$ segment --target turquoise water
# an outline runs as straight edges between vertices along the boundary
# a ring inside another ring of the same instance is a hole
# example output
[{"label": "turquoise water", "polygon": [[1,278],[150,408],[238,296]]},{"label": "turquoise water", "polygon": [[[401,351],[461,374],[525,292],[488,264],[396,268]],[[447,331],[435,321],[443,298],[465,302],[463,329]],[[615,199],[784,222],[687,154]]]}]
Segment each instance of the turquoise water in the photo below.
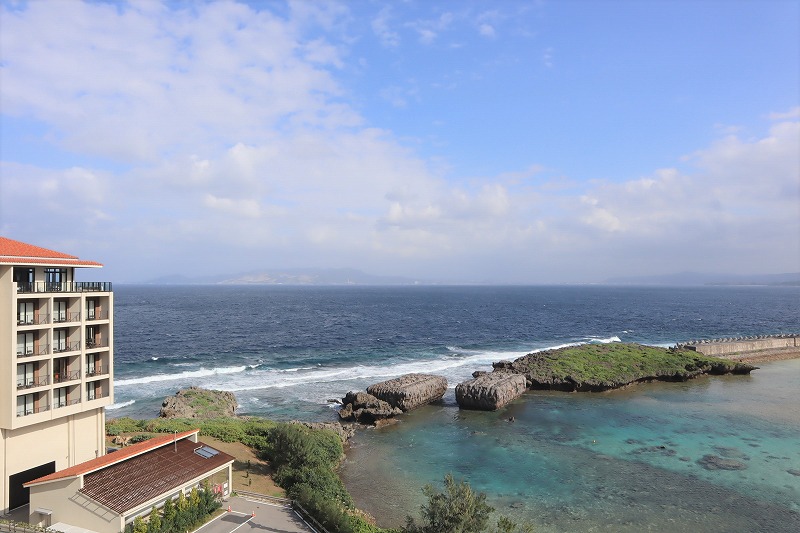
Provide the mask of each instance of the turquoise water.
[{"label": "turquoise water", "polygon": [[[404,417],[402,422],[383,429],[363,431],[355,438],[342,474],[358,505],[390,525],[401,524],[408,511],[419,509],[423,484],[439,482],[448,472],[487,493],[492,504],[503,514],[533,522],[539,531],[800,531],[800,412],[800,360],[765,363],[750,376],[708,377],[684,383],[654,383],[602,394],[531,392],[501,411],[490,413],[461,411],[453,404],[432,405]],[[708,454],[738,462],[742,470],[707,470],[698,461]]]}]

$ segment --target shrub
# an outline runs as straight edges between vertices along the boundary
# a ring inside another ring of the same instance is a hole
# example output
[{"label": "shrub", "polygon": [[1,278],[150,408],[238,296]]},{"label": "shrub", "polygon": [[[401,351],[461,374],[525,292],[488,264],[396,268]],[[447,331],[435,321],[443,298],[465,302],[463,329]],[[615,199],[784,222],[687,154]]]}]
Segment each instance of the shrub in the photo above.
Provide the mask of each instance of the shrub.
[{"label": "shrub", "polygon": [[130,433],[142,431],[144,425],[142,421],[132,419],[128,417],[123,417],[116,419],[110,419],[106,421],[106,435],[111,436],[116,436],[125,433]]},{"label": "shrub", "polygon": [[447,474],[444,480],[444,489],[441,493],[431,485],[427,485],[422,489],[429,501],[421,506],[422,524],[417,525],[412,517],[407,517],[406,532],[411,533],[480,533],[486,530],[489,522],[489,518],[494,509],[486,503],[486,497],[485,493],[476,494],[465,481],[456,482],[451,475]]}]

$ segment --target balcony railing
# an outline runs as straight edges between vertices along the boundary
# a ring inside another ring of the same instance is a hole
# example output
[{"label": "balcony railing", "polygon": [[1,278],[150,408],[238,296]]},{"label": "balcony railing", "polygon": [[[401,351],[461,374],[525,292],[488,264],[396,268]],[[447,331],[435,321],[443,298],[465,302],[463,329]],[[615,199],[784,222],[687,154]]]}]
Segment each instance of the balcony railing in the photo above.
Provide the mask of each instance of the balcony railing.
[{"label": "balcony railing", "polygon": [[32,356],[37,355],[33,346],[27,346],[22,349],[17,349],[17,357],[21,357]]},{"label": "balcony railing", "polygon": [[78,404],[81,402],[81,397],[67,400],[56,400],[54,403],[54,409],[56,409]]},{"label": "balcony railing", "polygon": [[25,315],[18,315],[17,322],[18,327],[19,326],[37,325],[50,324],[50,314],[42,313],[37,316]]},{"label": "balcony railing", "polygon": [[109,396],[109,392],[97,392],[93,394],[88,392],[87,396],[87,401],[97,400],[100,399],[105,398]]},{"label": "balcony railing", "polygon": [[21,379],[17,381],[17,389],[25,389],[48,385],[49,381],[48,376],[41,376],[38,378],[31,378]]},{"label": "balcony railing", "polygon": [[17,293],[70,293],[93,292],[112,292],[112,282],[17,282]]},{"label": "balcony railing", "polygon": [[53,323],[78,322],[81,320],[81,312],[65,312],[63,313],[55,313],[53,319]]},{"label": "balcony railing", "polygon": [[106,311],[102,311],[96,312],[88,311],[86,319],[87,321],[98,320],[107,320],[109,317],[109,313]]},{"label": "balcony railing", "polygon": [[76,370],[74,371],[70,371],[59,373],[54,373],[53,378],[53,384],[80,379],[80,370]]},{"label": "balcony railing", "polygon": [[53,353],[61,353],[71,351],[76,351],[80,349],[80,341],[70,342],[60,343],[54,344]]},{"label": "balcony railing", "polygon": [[17,417],[21,417],[30,415],[43,412],[48,411],[50,407],[49,405],[43,405],[41,406],[17,411]]},{"label": "balcony railing", "polygon": [[102,339],[92,340],[90,339],[86,341],[86,349],[103,348],[108,347],[108,343],[107,340],[100,338]]},{"label": "balcony railing", "polygon": [[106,366],[105,368],[100,365],[96,365],[94,366],[88,366],[86,369],[86,376],[91,377],[103,375],[106,375],[110,372]]}]

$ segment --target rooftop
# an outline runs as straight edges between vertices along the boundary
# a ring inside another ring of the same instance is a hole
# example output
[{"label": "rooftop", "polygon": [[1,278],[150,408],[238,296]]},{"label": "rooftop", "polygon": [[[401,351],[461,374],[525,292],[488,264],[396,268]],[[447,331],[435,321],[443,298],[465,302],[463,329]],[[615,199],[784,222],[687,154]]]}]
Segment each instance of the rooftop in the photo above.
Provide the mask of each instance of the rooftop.
[{"label": "rooftop", "polygon": [[52,250],[18,241],[0,236],[0,264],[11,264],[15,265],[24,264],[40,264],[66,266],[101,267],[102,264],[92,261],[81,260],[76,256]]},{"label": "rooftop", "polygon": [[104,455],[28,482],[25,486],[53,481],[61,479],[83,475],[105,468],[116,463],[122,462],[134,457],[148,452],[171,443],[176,440],[184,439],[192,435],[199,433],[199,429],[195,429],[176,434],[169,434],[161,435],[145,441],[128,446],[116,452]]},{"label": "rooftop", "polygon": [[159,436],[114,452],[26,483],[26,487],[63,479],[83,476],[83,487],[80,492],[110,509],[122,514],[150,500],[171,492],[192,480],[203,476],[233,461],[234,457],[209,447],[201,442],[193,442],[187,438],[198,433],[196,429],[180,433]]}]

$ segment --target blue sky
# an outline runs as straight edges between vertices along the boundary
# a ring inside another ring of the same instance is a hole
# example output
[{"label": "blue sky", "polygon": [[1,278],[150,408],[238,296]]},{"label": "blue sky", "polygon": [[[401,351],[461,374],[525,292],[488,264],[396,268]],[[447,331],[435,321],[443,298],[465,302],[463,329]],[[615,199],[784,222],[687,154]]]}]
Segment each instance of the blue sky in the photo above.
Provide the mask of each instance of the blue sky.
[{"label": "blue sky", "polygon": [[199,275],[294,267],[356,267],[373,274],[455,282],[542,283],[598,282],[613,276],[659,274],[683,271],[749,273],[800,272],[800,1],[513,1],[88,2],[47,1],[0,4],[0,234],[105,263],[108,280],[138,281],[169,274]]}]

